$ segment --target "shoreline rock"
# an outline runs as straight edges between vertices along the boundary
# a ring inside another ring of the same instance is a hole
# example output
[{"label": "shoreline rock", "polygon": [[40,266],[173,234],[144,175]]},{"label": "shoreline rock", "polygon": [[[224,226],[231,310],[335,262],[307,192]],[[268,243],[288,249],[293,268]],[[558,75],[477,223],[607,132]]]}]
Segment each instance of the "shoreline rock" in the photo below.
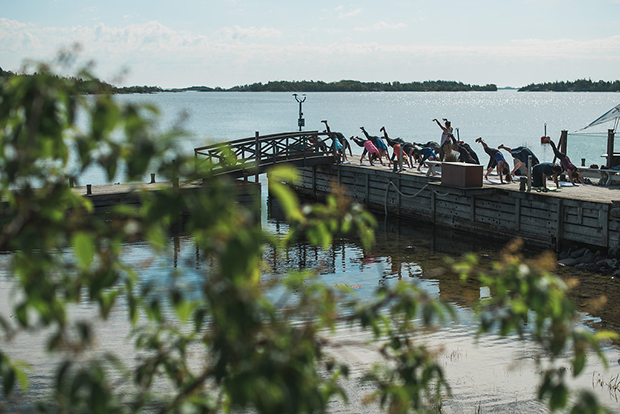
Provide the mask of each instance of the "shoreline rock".
[{"label": "shoreline rock", "polygon": [[558,265],[564,267],[572,267],[583,272],[598,273],[602,275],[620,276],[620,247],[611,247],[606,252],[599,249],[593,250],[587,247],[573,245],[561,251],[558,255]]}]

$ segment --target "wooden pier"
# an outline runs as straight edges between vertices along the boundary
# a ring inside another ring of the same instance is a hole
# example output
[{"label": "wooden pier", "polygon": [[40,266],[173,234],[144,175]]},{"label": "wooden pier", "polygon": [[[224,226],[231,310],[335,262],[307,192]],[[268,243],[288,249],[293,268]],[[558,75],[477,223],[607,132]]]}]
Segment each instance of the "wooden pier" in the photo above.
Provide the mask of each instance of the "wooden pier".
[{"label": "wooden pier", "polygon": [[[72,188],[74,192],[88,197],[93,205],[95,213],[101,213],[106,211],[110,207],[121,204],[132,205],[139,205],[141,201],[141,193],[145,191],[157,191],[172,187],[174,184],[170,182],[154,182],[150,183],[107,184],[103,185],[90,185]],[[258,199],[260,192],[260,184],[254,182],[237,180],[237,202],[242,203],[250,203],[254,202]],[[192,183],[180,183],[178,188],[185,193],[197,192],[203,189],[203,183],[194,182]]]},{"label": "wooden pier", "polygon": [[[365,205],[367,209],[381,214],[426,222],[476,234],[487,238],[508,239],[520,237],[530,244],[559,250],[563,244],[572,242],[605,248],[619,245],[620,221],[620,194],[619,187],[590,185],[573,187],[570,183],[563,182],[560,191],[554,191],[553,184],[547,186],[552,190],[545,193],[521,191],[520,183],[502,184],[485,181],[476,186],[442,184],[440,176],[427,173],[427,169],[396,172],[381,166],[367,166],[343,163],[335,152],[335,135],[314,131],[261,135],[257,131],[254,137],[194,149],[197,163],[208,161],[223,173],[245,178],[262,173],[275,164],[286,163],[296,166],[301,172],[302,180],[295,189],[302,194],[319,199],[330,193],[335,183],[341,185],[352,199]],[[593,179],[607,184],[619,182],[616,172],[584,168],[582,172],[594,174]],[[225,164],[224,147],[235,155],[235,163],[231,166]],[[614,133],[611,129],[608,134],[608,153],[613,154]],[[567,132],[563,130],[559,145],[565,152]],[[608,167],[615,165],[615,158],[608,157]],[[324,139],[324,145],[316,145]]]},{"label": "wooden pier", "polygon": [[554,191],[555,185],[549,181],[549,193],[520,191],[520,183],[502,184],[487,181],[481,187],[470,188],[442,185],[440,176],[427,177],[425,172],[409,171],[395,172],[383,166],[365,166],[350,164],[334,164],[300,168],[302,180],[296,189],[303,195],[320,198],[328,194],[335,183],[343,186],[350,197],[372,211],[382,214],[427,222],[476,234],[481,236],[507,240],[517,237],[523,238],[527,243],[558,250],[566,243],[575,242],[603,248],[617,246],[620,235],[620,219],[615,217],[614,200],[620,200],[620,188],[594,185],[574,186],[567,182],[561,182],[561,190]]}]

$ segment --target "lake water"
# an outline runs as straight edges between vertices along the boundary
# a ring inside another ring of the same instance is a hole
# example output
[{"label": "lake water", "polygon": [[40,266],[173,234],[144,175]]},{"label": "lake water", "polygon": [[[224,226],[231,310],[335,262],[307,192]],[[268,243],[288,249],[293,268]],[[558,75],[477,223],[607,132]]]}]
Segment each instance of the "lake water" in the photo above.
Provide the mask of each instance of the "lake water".
[{"label": "lake water", "polygon": [[[275,277],[288,269],[315,268],[325,283],[332,285],[344,283],[355,287],[361,298],[369,297],[378,285],[403,280],[417,283],[432,294],[450,302],[457,310],[458,320],[436,333],[420,335],[419,340],[442,351],[439,360],[446,372],[454,395],[443,406],[444,413],[464,413],[547,412],[534,396],[539,379],[533,359],[537,349],[531,342],[509,337],[488,336],[475,343],[475,318],[470,308],[474,301],[490,293],[478,286],[436,275],[432,270],[442,265],[444,256],[474,251],[491,261],[501,247],[465,236],[408,222],[391,220],[381,224],[377,232],[377,246],[371,251],[364,251],[354,239],[338,239],[327,252],[301,243],[292,246],[284,258],[275,262],[268,253],[265,258],[275,271],[264,277]],[[572,132],[581,128],[618,103],[619,94],[573,93],[518,93],[512,90],[494,93],[308,93],[302,109],[308,130],[322,130],[321,119],[327,119],[333,131],[340,131],[346,136],[359,135],[361,125],[377,136],[381,126],[385,126],[390,136],[418,142],[439,140],[440,130],[431,120],[446,117],[459,129],[460,138],[472,143],[480,135],[491,145],[527,145],[543,160],[551,160],[553,156],[549,148],[539,145],[547,123],[547,133],[556,141],[562,129]],[[161,129],[170,128],[186,115],[183,125],[190,135],[181,144],[190,154],[195,146],[253,136],[255,131],[265,134],[297,130],[298,104],[289,93],[185,93],[118,96],[121,101],[142,101],[156,104],[162,110]],[[128,261],[142,268],[147,279],[158,281],[163,290],[176,265],[190,270],[187,281],[197,280],[204,266],[190,237],[176,237],[167,255],[154,257],[146,245],[138,243],[125,245]],[[565,274],[579,279],[581,287],[575,299],[583,312],[583,323],[590,328],[620,329],[620,316],[614,307],[620,298],[620,290],[611,278],[580,274]],[[345,385],[352,396],[351,405],[335,404],[331,412],[379,412],[377,407],[361,407],[361,395],[371,390],[358,381],[363,369],[376,359],[376,349],[365,342],[366,336],[343,328],[338,330],[335,340],[346,342],[348,347],[333,349],[335,355],[353,365],[353,378]],[[34,366],[29,393],[15,403],[20,405],[45,395],[56,361],[45,355],[43,339],[23,333],[12,343],[1,346],[11,357],[28,360]],[[592,357],[588,370],[574,385],[594,392],[614,412],[620,413],[619,393],[607,386],[620,372],[618,347],[609,344],[604,350],[611,364],[608,371]],[[98,350],[116,350],[130,364],[135,357],[127,339],[126,309],[122,303],[112,313],[109,322],[97,327]],[[568,153],[574,162],[585,157],[588,163],[601,163],[606,144],[605,135],[597,137],[570,135]],[[7,315],[15,298],[6,266],[9,256],[0,256],[0,313]],[[286,228],[279,216],[277,207],[264,195],[263,226],[274,231]],[[89,318],[95,310],[91,305],[83,304],[72,309],[73,318]],[[104,182],[101,174],[91,170],[81,183],[100,184]],[[609,296],[609,305],[603,308],[593,307],[593,299],[604,293]],[[486,163],[486,154],[480,151],[481,161]]]},{"label": "lake water", "polygon": [[[527,146],[543,161],[553,161],[553,153],[548,145],[540,145],[540,137],[546,132],[556,143],[563,129],[572,133],[584,127],[620,102],[620,93],[525,93],[512,90],[501,90],[497,92],[483,92],[323,93],[307,93],[302,108],[306,126],[304,130],[324,130],[321,120],[327,119],[332,130],[342,132],[346,137],[361,135],[360,126],[364,126],[371,135],[380,135],[379,130],[384,125],[390,136],[416,142],[439,141],[441,132],[432,119],[448,118],[461,139],[471,144],[486,165],[488,157],[474,140],[481,136],[492,148],[502,144],[510,147]],[[161,111],[160,126],[164,131],[180,123],[189,135],[180,145],[189,154],[193,154],[193,148],[213,143],[254,136],[256,131],[262,134],[297,131],[299,105],[290,93],[181,92],[146,95],[120,95],[115,98],[121,101],[154,103]],[[602,156],[606,151],[606,130],[612,124],[606,124],[583,132],[602,132],[597,135],[569,135],[567,154],[577,166],[585,157],[587,165],[604,163]],[[97,171],[91,171],[80,179],[82,184],[104,184],[103,175]]]}]

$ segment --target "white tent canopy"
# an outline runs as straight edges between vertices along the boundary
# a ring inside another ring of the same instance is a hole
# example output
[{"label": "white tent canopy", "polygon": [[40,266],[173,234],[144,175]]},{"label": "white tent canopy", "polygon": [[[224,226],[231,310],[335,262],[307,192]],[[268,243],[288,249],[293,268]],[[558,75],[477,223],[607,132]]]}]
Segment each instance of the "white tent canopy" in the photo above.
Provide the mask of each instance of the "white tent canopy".
[{"label": "white tent canopy", "polygon": [[614,121],[614,132],[618,125],[620,118],[620,104],[619,104],[613,108],[605,113],[585,127],[580,130],[583,130],[610,121]]}]

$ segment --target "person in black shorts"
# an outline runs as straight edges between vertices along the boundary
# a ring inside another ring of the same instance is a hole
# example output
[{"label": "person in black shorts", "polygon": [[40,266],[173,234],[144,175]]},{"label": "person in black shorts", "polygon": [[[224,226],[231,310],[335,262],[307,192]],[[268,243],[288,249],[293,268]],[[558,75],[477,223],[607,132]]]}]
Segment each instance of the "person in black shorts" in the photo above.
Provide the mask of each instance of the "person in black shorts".
[{"label": "person in black shorts", "polygon": [[555,183],[557,188],[559,188],[558,176],[563,170],[562,166],[552,163],[548,162],[544,162],[538,164],[532,168],[532,186],[536,188],[545,192],[547,191],[547,187],[546,182],[548,177],[552,177],[552,178]]},{"label": "person in black shorts", "polygon": [[512,149],[502,144],[498,146],[498,149],[502,149],[510,153],[512,157],[516,160],[516,164],[510,174],[514,176],[521,166],[525,165],[527,168],[528,158],[530,155],[532,158],[532,167],[539,164],[539,160],[529,148],[521,146]]},{"label": "person in black shorts", "polygon": [[488,177],[491,171],[497,166],[497,172],[500,178],[500,181],[503,185],[504,181],[504,175],[507,182],[511,182],[512,179],[508,165],[505,159],[501,153],[498,149],[489,147],[483,139],[480,137],[475,140],[482,145],[485,151],[489,155],[490,159],[487,167],[487,171],[484,178],[488,180]]}]

